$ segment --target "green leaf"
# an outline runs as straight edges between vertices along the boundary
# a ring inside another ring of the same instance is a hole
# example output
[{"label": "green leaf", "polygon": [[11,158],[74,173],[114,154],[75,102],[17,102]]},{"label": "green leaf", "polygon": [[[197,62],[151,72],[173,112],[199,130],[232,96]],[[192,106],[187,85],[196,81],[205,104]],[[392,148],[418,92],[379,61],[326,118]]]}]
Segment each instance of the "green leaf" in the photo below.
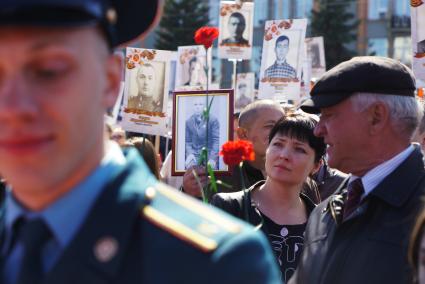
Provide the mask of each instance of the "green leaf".
[{"label": "green leaf", "polygon": [[207,168],[210,179],[210,183],[213,191],[213,193],[217,193],[217,184],[213,169],[212,168],[209,162],[207,165]]}]

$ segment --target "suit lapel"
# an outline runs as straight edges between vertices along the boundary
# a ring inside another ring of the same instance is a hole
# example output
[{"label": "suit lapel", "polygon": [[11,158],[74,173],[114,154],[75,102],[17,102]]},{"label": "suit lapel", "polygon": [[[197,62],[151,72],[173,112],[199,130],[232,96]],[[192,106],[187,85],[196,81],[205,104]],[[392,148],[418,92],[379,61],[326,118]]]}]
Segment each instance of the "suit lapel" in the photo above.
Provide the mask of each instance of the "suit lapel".
[{"label": "suit lapel", "polygon": [[131,174],[132,165],[130,165],[114,180],[108,184],[92,209],[89,215],[74,239],[58,261],[52,270],[47,276],[45,282],[49,284],[58,283],[86,283],[97,284],[110,282],[116,275],[125,257],[131,236],[135,223],[139,218],[139,208],[143,201],[143,194],[140,194],[140,182],[141,174]]},{"label": "suit lapel", "polygon": [[378,198],[395,207],[399,207],[403,205],[416,190],[416,186],[423,177],[424,179],[424,165],[422,159],[422,155],[419,149],[415,147],[415,149],[409,156],[409,157],[378,185],[370,194]]}]

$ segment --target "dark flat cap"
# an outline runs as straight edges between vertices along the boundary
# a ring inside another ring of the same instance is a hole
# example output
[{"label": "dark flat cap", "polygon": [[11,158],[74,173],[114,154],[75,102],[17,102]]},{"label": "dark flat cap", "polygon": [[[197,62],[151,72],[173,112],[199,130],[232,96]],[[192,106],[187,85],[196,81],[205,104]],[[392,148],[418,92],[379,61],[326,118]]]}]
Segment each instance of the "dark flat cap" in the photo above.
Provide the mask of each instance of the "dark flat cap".
[{"label": "dark flat cap", "polygon": [[408,67],[396,60],[384,57],[366,56],[355,57],[338,65],[325,73],[321,79],[317,81],[310,93],[311,98],[302,103],[301,108],[304,111],[310,113],[320,113],[320,108],[330,107],[337,104],[355,93],[362,92],[406,96],[410,96],[414,97],[415,88],[415,79],[412,72]]},{"label": "dark flat cap", "polygon": [[0,25],[37,26],[65,27],[95,25],[100,25],[104,30],[107,36],[110,45],[114,47],[127,42],[131,41],[145,33],[153,24],[159,13],[160,7],[159,0],[0,0]]}]

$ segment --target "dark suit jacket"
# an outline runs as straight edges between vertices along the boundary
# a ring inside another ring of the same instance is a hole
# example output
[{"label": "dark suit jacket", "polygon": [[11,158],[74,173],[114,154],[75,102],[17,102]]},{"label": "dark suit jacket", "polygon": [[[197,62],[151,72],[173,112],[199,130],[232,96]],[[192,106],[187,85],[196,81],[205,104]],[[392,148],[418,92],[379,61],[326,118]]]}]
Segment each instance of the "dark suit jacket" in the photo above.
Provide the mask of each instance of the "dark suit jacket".
[{"label": "dark suit jacket", "polygon": [[407,261],[408,244],[411,230],[422,202],[425,185],[425,173],[421,151],[417,147],[412,154],[393,172],[382,181],[366,198],[361,207],[346,221],[337,223],[333,216],[340,216],[342,212],[344,189],[339,191],[321,204],[313,211],[307,224],[303,255],[296,272],[289,283],[312,284],[331,284],[335,283],[354,284],[371,284],[382,283],[391,284],[412,283],[412,272]]},{"label": "dark suit jacket", "polygon": [[[84,284],[117,283],[121,284],[132,283],[243,283],[279,283],[278,269],[274,264],[274,258],[265,237],[237,220],[214,209],[203,205],[197,201],[157,182],[150,187],[145,171],[146,167],[142,167],[136,152],[132,151],[128,159],[129,163],[125,170],[104,189],[75,238],[46,277],[44,284]],[[103,261],[94,253],[100,241],[106,238],[117,240],[118,252],[108,261]],[[0,206],[0,225],[4,220],[3,203]]]},{"label": "dark suit jacket", "polygon": [[[239,167],[235,166],[230,169],[231,175],[224,175],[217,178],[231,187],[230,188],[226,186],[218,184],[217,189],[218,192],[232,192],[241,191],[243,188],[241,177],[241,173]],[[257,169],[252,166],[247,162],[243,162],[242,169],[243,183],[244,181],[245,188],[248,188],[260,181],[265,179],[261,171]],[[309,179],[304,183],[302,191],[306,196],[316,204],[320,203],[321,200],[317,185],[316,183]]]},{"label": "dark suit jacket", "polygon": [[[244,201],[245,203],[244,191],[237,191],[239,192],[225,193],[219,193],[213,196],[211,204],[221,209],[234,216],[244,220]],[[251,192],[257,187],[262,185],[266,181],[260,181],[253,185],[248,189],[246,191],[247,204],[249,205],[248,211],[249,221],[252,225],[256,226],[260,224],[262,218],[260,213],[255,205],[251,199]],[[299,195],[304,202],[306,206],[308,216],[316,206],[312,200],[304,194],[302,193]],[[265,227],[261,227],[263,231],[267,232]]]},{"label": "dark suit jacket", "polygon": [[335,192],[349,177],[349,175],[329,167],[325,163],[313,177],[317,184],[320,195],[321,200],[325,200]]},{"label": "dark suit jacket", "polygon": [[[193,115],[187,119],[185,127],[185,155],[186,159],[192,153],[198,161],[202,149],[206,143],[206,124],[202,118],[198,124],[196,115]],[[208,128],[208,143],[207,147],[208,151],[208,159],[216,161],[216,169],[218,169],[219,142],[219,131],[220,127],[218,119],[211,115],[210,115],[209,119]]]}]

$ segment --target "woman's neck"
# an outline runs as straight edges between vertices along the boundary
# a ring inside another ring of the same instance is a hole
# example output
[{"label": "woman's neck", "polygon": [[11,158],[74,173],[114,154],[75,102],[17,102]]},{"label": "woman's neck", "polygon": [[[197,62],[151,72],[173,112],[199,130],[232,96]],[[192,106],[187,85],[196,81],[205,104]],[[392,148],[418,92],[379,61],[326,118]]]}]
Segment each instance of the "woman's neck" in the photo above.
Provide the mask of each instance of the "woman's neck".
[{"label": "woman's neck", "polygon": [[300,197],[300,193],[302,188],[302,184],[289,184],[279,183],[268,178],[267,177],[265,184],[263,185],[257,190],[252,192],[252,198],[259,210],[276,223],[289,225],[292,224],[301,224],[306,222],[307,218],[307,212],[304,203]]}]

